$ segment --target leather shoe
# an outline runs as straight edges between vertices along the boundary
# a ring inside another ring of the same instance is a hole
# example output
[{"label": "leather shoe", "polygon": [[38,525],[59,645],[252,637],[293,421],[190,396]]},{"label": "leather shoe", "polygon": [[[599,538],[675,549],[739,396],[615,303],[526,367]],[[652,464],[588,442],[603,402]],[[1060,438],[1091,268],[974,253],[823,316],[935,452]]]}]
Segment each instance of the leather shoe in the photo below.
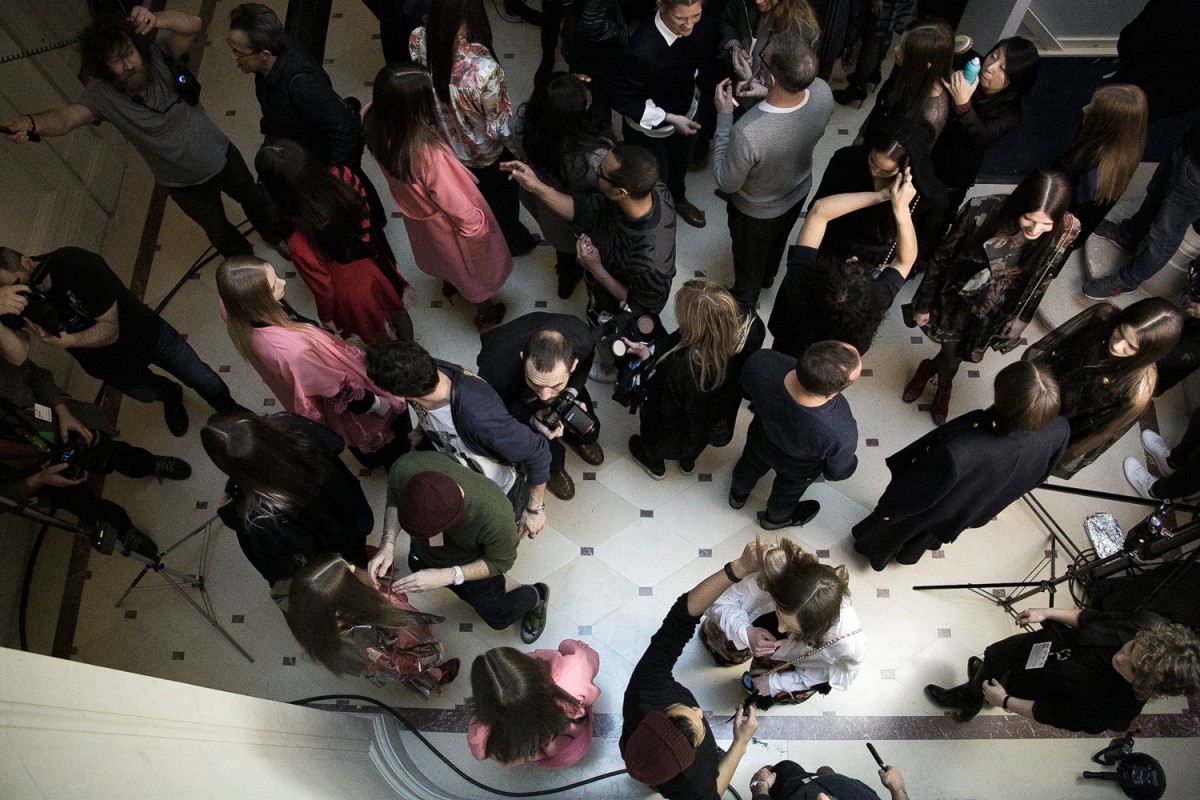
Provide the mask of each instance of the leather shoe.
[{"label": "leather shoe", "polygon": [[168,429],[174,437],[182,437],[187,433],[189,426],[189,418],[182,400],[182,388],[175,384],[177,390],[172,397],[162,399],[164,419]]},{"label": "leather shoe", "polygon": [[934,376],[935,372],[933,362],[928,359],[924,359],[919,364],[914,375],[906,385],[902,394],[902,402],[911,404],[923,394],[928,383]]},{"label": "leather shoe", "polygon": [[569,443],[576,454],[586,463],[593,466],[600,466],[604,461],[605,455],[601,446],[598,442],[586,443]]},{"label": "leather shoe", "polygon": [[532,644],[539,638],[544,630],[546,622],[549,591],[547,584],[538,582],[534,585],[540,596],[539,602],[528,612],[524,616],[522,620],[520,634],[522,641],[526,644]]},{"label": "leather shoe", "polygon": [[557,498],[564,501],[572,499],[575,494],[575,487],[572,477],[564,470],[551,472],[546,484],[549,491]]},{"label": "leather shoe", "polygon": [[929,684],[924,687],[924,692],[929,699],[936,705],[943,708],[952,709],[960,709],[960,697],[954,688],[949,689],[933,684]]},{"label": "leather shoe", "polygon": [[968,681],[972,681],[975,675],[983,665],[983,659],[977,656],[973,656],[968,659],[967,666]]},{"label": "leather shoe", "polygon": [[706,217],[705,212],[697,207],[689,201],[685,200],[681,200],[676,203],[676,212],[678,217],[691,226],[697,228],[704,228],[706,225]]},{"label": "leather shoe", "polygon": [[783,522],[774,522],[768,519],[765,512],[758,512],[757,519],[760,527],[767,532],[795,526],[803,526],[812,520],[820,512],[820,504],[816,501],[799,501],[790,519]]}]

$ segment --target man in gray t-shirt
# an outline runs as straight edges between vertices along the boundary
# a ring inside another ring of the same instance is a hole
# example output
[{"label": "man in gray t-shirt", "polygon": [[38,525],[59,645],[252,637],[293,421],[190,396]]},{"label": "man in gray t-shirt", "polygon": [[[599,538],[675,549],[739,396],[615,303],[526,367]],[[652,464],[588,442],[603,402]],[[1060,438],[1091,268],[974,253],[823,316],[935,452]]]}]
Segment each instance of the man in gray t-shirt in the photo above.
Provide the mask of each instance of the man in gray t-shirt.
[{"label": "man in gray t-shirt", "polygon": [[157,183],[164,185],[183,211],[201,225],[213,246],[224,256],[253,254],[250,244],[225,215],[220,194],[225,193],[240,204],[253,224],[267,242],[279,241],[263,193],[251,175],[240,153],[208,117],[195,94],[189,98],[179,88],[178,63],[201,30],[201,18],[170,9],[155,14],[138,5],[127,18],[103,15],[84,31],[81,46],[84,70],[93,78],[76,104],[26,115],[2,123],[12,132],[7,138],[16,142],[28,141],[29,134],[59,136],[92,122],[109,122],[115,126],[147,163]]},{"label": "man in gray t-shirt", "polygon": [[718,112],[713,167],[718,189],[729,195],[727,207],[732,244],[735,280],[730,292],[743,308],[754,309],[762,288],[770,287],[781,263],[789,236],[812,185],[812,154],[831,117],[834,103],[828,85],[816,77],[819,64],[815,53],[798,32],[785,32],[773,35],[763,51],[759,75],[740,86],[739,96],[764,98],[734,123],[733,87],[728,79],[716,88],[715,105]]}]

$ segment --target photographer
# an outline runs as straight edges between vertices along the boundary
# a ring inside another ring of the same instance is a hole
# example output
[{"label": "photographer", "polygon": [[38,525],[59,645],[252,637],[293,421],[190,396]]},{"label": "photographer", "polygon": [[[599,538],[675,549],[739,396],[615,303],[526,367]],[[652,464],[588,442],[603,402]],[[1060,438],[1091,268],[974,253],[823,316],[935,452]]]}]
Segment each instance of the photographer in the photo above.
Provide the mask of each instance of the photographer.
[{"label": "photographer", "polygon": [[127,18],[112,13],[101,17],[84,30],[80,47],[83,71],[93,78],[76,103],[3,121],[12,142],[27,142],[32,133],[42,137],[63,135],[90,123],[110,122],[146,162],[157,184],[164,186],[183,212],[201,226],[215,249],[225,257],[253,252],[248,239],[227,219],[221,197],[222,192],[238,203],[267,243],[279,242],[261,187],[257,186],[240,152],[215,125],[199,103],[200,85],[186,67],[186,53],[202,30],[201,18],[172,9],[155,13],[136,5]]},{"label": "photographer", "polygon": [[100,255],[76,247],[64,247],[35,259],[0,246],[0,316],[11,329],[22,326],[49,346],[66,349],[89,374],[141,402],[163,402],[166,425],[174,436],[184,436],[189,423],[180,385],[148,370],[150,364],[157,366],[198,392],[218,413],[239,409],[222,379],[201,359],[179,333],[139,299],[125,286]]},{"label": "photographer", "polygon": [[74,401],[56,385],[50,373],[29,360],[25,342],[17,333],[0,325],[0,433],[0,494],[16,500],[63,509],[77,516],[83,524],[108,523],[128,550],[153,559],[159,550],[152,540],[136,528],[125,510],[116,503],[96,496],[86,483],[89,475],[118,472],[134,479],[151,475],[178,481],[190,477],[191,466],[179,459],[154,454],[89,429],[71,409],[100,428],[108,428],[99,407]]},{"label": "photographer", "polygon": [[489,478],[499,486],[512,505],[521,536],[536,537],[546,523],[544,495],[549,474],[550,454],[547,440],[513,418],[494,389],[479,376],[455,364],[437,360],[415,342],[378,338],[367,351],[367,371],[370,379],[382,389],[406,400],[416,413],[419,423],[409,435],[414,448],[424,442],[466,467]]},{"label": "photographer", "polygon": [[[785,760],[770,766],[765,766],[755,772],[750,782],[750,793],[752,800],[817,800],[835,797],[839,800],[879,800],[879,795],[862,781],[837,773],[827,766],[819,767],[815,773],[810,773],[795,761]],[[891,800],[909,800],[903,776],[897,768],[889,765],[878,770],[879,780],[888,791]]]},{"label": "photographer", "polygon": [[[657,161],[646,149],[627,144],[618,144],[604,156],[597,168],[599,194],[573,196],[557,191],[542,181],[529,165],[511,160],[500,165],[523,188],[554,213],[573,223],[573,229],[579,233],[575,255],[585,271],[584,279],[588,294],[587,320],[594,325],[605,323],[626,308],[656,317],[666,305],[675,273],[675,249],[676,212],[666,188],[659,180]],[[592,376],[610,383],[616,378],[610,366]],[[609,364],[602,350],[601,361]]]},{"label": "photographer", "polygon": [[[535,312],[520,317],[483,334],[477,361],[480,376],[492,386],[515,419],[527,424],[550,442],[550,473],[546,488],[559,499],[570,500],[575,494],[574,482],[565,468],[565,442],[587,465],[598,466],[604,462],[604,453],[598,442],[600,424],[595,415],[595,407],[586,387],[588,373],[593,359],[594,340],[584,321],[570,315]],[[547,417],[560,420],[550,428],[546,423]],[[571,414],[563,419],[559,406]]]}]

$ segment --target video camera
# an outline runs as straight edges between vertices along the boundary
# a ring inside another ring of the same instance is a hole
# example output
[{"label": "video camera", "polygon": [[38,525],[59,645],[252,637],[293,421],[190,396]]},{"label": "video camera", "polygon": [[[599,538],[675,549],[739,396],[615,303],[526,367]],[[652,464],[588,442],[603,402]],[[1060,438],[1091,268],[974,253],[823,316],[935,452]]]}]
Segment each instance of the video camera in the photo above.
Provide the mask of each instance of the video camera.
[{"label": "video camera", "polygon": [[106,474],[109,470],[109,461],[105,453],[106,445],[110,440],[109,434],[97,429],[92,431],[92,443],[87,443],[73,436],[69,443],[53,451],[45,466],[50,467],[64,463],[69,466],[59,474],[70,480],[78,480],[86,474]]},{"label": "video camera", "polygon": [[598,346],[607,346],[616,357],[624,357],[628,349],[621,338],[642,342],[649,341],[657,326],[656,317],[631,310],[625,310],[598,324],[593,330],[593,336]]},{"label": "video camera", "polygon": [[72,334],[90,328],[95,322],[94,318],[73,309],[63,309],[51,302],[37,286],[43,281],[50,265],[43,261],[33,271],[27,281],[18,283],[24,287],[23,293],[28,301],[25,309],[19,314],[7,314],[0,316],[0,323],[14,330],[22,330],[26,319],[37,325],[52,335],[59,336],[64,332]]},{"label": "video camera", "polygon": [[566,388],[548,403],[549,413],[541,419],[542,423],[552,430],[561,422],[566,429],[581,437],[590,434],[597,424],[596,417],[580,405],[577,399],[577,390],[573,388]]}]

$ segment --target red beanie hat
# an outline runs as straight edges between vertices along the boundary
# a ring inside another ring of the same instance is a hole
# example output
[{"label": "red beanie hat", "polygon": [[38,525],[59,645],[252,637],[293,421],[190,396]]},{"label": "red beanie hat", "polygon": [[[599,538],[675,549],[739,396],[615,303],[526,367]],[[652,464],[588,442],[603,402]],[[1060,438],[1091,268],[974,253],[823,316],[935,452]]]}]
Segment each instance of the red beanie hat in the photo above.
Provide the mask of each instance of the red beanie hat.
[{"label": "red beanie hat", "polygon": [[424,471],[413,476],[399,496],[397,502],[397,514],[400,525],[409,535],[420,538],[431,538],[447,530],[460,520],[464,507],[464,494],[460,486],[448,475],[434,471]]},{"label": "red beanie hat", "polygon": [[665,714],[659,711],[651,711],[645,715],[626,743],[624,754],[625,763],[631,777],[650,786],[657,786],[670,780],[691,766],[695,759],[695,748]]}]

